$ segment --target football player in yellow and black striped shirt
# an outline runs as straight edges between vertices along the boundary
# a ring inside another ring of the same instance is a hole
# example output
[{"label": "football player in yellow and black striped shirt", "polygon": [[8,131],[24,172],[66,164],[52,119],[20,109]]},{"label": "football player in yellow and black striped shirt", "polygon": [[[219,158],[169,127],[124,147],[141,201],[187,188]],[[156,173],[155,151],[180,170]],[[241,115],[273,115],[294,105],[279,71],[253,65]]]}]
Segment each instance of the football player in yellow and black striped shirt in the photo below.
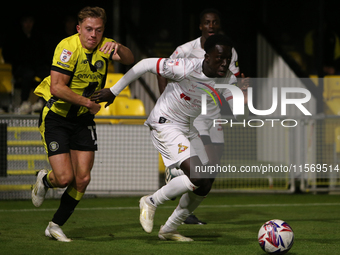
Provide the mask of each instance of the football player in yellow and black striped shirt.
[{"label": "football player in yellow and black striped shirt", "polygon": [[53,171],[42,170],[38,173],[37,182],[33,185],[32,196],[32,202],[38,208],[43,201],[48,188],[61,187],[67,187],[61,198],[60,206],[45,231],[45,235],[64,242],[72,241],[63,232],[60,227],[68,220],[84,193],[90,181],[90,174],[94,161],[94,152],[97,148],[96,133],[94,116],[100,109],[100,105],[90,100],[91,95],[96,91],[104,87],[107,73],[108,63],[111,59],[127,65],[134,63],[133,53],[127,48],[111,39],[103,37],[106,15],[104,9],[97,7],[86,7],[79,12],[77,29],[78,33],[61,41],[55,49],[50,76],[44,79],[42,83],[36,88],[35,93],[44,98],[47,102],[40,115],[39,127],[44,145]]}]

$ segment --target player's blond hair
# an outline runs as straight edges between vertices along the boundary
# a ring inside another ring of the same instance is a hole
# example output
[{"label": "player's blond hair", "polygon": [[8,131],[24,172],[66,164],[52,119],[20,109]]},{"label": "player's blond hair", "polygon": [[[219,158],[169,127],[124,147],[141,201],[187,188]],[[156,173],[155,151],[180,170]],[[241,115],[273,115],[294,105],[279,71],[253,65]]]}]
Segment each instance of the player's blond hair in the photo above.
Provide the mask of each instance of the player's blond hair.
[{"label": "player's blond hair", "polygon": [[80,24],[87,18],[100,18],[103,20],[104,26],[105,24],[107,19],[106,17],[106,13],[104,9],[99,7],[91,7],[87,6],[89,7],[84,7],[78,14],[78,23]]}]

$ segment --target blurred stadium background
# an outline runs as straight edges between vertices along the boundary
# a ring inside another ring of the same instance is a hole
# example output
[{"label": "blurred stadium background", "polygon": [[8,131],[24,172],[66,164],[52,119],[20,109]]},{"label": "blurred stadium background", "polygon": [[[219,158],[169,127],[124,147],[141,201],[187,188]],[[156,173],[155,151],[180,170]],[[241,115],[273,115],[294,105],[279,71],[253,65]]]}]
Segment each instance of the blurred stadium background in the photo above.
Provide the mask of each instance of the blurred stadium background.
[{"label": "blurred stadium background", "polygon": [[[307,88],[313,97],[305,106],[313,115],[306,118],[296,107],[289,108],[286,116],[280,116],[279,108],[270,118],[298,120],[298,127],[286,128],[276,124],[273,128],[268,122],[262,128],[225,125],[225,153],[221,164],[238,166],[282,165],[286,166],[295,165],[297,172],[275,174],[221,175],[214,184],[214,192],[316,192],[337,193],[340,187],[339,172],[334,170],[339,163],[340,145],[340,72],[328,76],[322,71],[324,55],[320,53],[314,60],[314,72],[309,69],[310,59],[306,56],[305,37],[313,28],[319,32],[318,52],[324,52],[323,47],[326,43],[323,26],[326,22],[337,35],[340,27],[334,2],[317,0],[309,1],[225,1],[222,7],[220,1],[203,2],[174,0],[160,6],[158,1],[146,0],[97,1],[96,5],[106,9],[108,17],[106,35],[128,46],[134,52],[136,61],[148,57],[168,57],[177,46],[200,36],[198,14],[205,8],[218,8],[222,14],[223,31],[234,40],[239,57],[240,70],[253,79],[255,109],[269,109],[272,103],[272,87],[293,87]],[[102,110],[96,117],[99,148],[92,174],[92,180],[87,190],[87,195],[144,194],[155,190],[163,183],[164,167],[149,138],[148,128],[142,125],[159,95],[156,78],[153,74],[147,74],[133,83],[117,99],[112,107]],[[49,167],[37,127],[38,115],[14,115],[10,113],[0,115],[0,199],[30,199],[30,187],[35,181],[35,171]],[[18,6],[8,2],[8,9],[1,18],[2,24],[7,24],[0,40],[0,45],[11,40],[11,36],[19,27],[20,16],[26,12],[35,13],[37,28],[48,48],[55,34],[60,31],[63,16],[67,14],[75,15],[84,6],[93,5],[92,1],[47,3],[42,4],[31,1]],[[12,110],[17,100],[11,77],[11,66],[0,58],[0,105]],[[107,86],[111,86],[130,68],[114,64],[108,77]],[[315,164],[315,170],[309,168],[309,172],[299,171],[300,164],[304,168],[305,164]],[[49,190],[48,197],[58,197],[62,193],[58,190]],[[327,165],[327,172],[318,171],[316,166]],[[45,48],[37,56],[53,54]],[[40,12],[42,6],[48,11]],[[226,111],[226,120],[231,118]],[[258,115],[249,118],[259,119]]]}]

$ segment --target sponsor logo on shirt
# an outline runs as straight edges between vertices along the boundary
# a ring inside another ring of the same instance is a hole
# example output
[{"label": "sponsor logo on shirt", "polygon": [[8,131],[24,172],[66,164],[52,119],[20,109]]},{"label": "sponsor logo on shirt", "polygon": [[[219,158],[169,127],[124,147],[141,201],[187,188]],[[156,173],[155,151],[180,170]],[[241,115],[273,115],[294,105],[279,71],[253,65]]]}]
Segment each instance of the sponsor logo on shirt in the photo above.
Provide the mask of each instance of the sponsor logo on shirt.
[{"label": "sponsor logo on shirt", "polygon": [[181,93],[180,96],[181,99],[185,98],[183,99],[189,101],[190,101],[191,98],[183,93]]},{"label": "sponsor logo on shirt", "polygon": [[67,68],[71,67],[69,65],[62,63],[58,61],[57,60],[57,64],[63,67]]},{"label": "sponsor logo on shirt", "polygon": [[99,73],[92,74],[88,74],[84,73],[86,74],[79,74],[75,76],[79,79],[84,79],[99,80],[103,78],[103,75]]}]

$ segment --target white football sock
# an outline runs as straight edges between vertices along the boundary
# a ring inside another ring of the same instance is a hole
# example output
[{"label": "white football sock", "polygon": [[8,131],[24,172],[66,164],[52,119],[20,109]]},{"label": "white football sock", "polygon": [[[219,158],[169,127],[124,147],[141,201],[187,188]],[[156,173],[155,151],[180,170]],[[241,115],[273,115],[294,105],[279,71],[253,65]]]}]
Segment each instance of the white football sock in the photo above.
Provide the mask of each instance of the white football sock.
[{"label": "white football sock", "polygon": [[161,188],[154,193],[153,195],[149,196],[149,200],[153,205],[157,207],[158,205],[162,204],[166,201],[181,195],[189,191],[192,191],[198,188],[198,186],[195,186],[186,175],[182,175],[177,177],[173,179],[166,185]]},{"label": "white football sock", "polygon": [[172,214],[168,219],[164,225],[162,229],[162,231],[167,232],[171,232],[177,230],[178,226],[182,224],[182,223],[199,205],[203,200],[206,197],[196,195],[192,192],[188,192],[184,194],[183,194],[181,198],[177,207]]},{"label": "white football sock", "polygon": [[171,173],[171,175],[175,176],[175,177],[179,176],[184,175],[184,174],[183,170],[175,168],[171,168],[173,169],[170,169]]}]

